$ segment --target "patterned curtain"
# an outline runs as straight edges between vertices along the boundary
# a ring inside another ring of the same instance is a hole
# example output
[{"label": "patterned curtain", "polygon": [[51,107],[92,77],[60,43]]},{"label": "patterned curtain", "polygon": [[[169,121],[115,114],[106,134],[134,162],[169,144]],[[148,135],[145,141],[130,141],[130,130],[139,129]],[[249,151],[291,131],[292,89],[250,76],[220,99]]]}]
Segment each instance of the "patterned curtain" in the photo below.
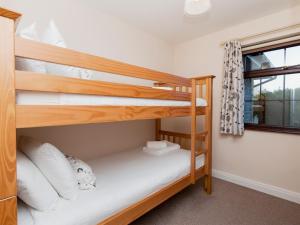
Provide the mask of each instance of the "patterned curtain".
[{"label": "patterned curtain", "polygon": [[242,52],[241,43],[238,41],[230,41],[225,44],[224,72],[223,85],[222,98],[221,121],[221,133],[226,134],[238,136],[242,136],[244,133],[244,88],[243,67]]}]

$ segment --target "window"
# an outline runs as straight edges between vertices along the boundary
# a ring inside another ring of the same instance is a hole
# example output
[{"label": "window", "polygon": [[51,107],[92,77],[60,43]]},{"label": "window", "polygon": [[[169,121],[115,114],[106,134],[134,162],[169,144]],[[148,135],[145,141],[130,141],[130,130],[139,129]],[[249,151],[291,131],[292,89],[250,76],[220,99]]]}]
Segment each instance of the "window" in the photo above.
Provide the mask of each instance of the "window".
[{"label": "window", "polygon": [[250,129],[292,133],[296,133],[300,134],[300,40],[275,46],[269,48],[259,49],[255,51],[251,51],[245,52],[243,57],[244,61],[245,75],[245,128]]}]

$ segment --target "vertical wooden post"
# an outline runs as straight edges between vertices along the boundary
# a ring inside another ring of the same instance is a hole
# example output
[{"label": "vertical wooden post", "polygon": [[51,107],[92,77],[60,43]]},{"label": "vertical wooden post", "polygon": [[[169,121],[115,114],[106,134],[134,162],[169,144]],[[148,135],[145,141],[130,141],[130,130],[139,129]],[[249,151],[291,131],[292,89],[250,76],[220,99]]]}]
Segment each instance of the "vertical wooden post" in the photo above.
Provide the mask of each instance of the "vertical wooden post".
[{"label": "vertical wooden post", "polygon": [[202,98],[203,98],[203,82],[201,81],[199,81],[199,97]]},{"label": "vertical wooden post", "polygon": [[17,200],[16,193],[16,126],[15,119],[16,121],[15,110],[15,65],[14,42],[14,20],[18,18],[21,15],[5,9],[0,8],[0,225],[17,225],[17,209],[16,204]]},{"label": "vertical wooden post", "polygon": [[213,87],[212,78],[207,78],[205,82],[206,86],[206,98],[208,106],[206,107],[205,126],[205,131],[207,131],[208,132],[205,140],[205,146],[207,153],[206,152],[205,165],[205,174],[206,172],[205,181],[205,191],[209,194],[211,194],[212,190],[212,103],[213,91],[212,93]]},{"label": "vertical wooden post", "polygon": [[195,161],[196,143],[197,124],[196,104],[197,91],[196,87],[197,87],[196,83],[196,79],[192,79],[192,89],[191,108],[191,168],[190,166],[191,180],[191,181],[193,185],[196,181],[196,168]]},{"label": "vertical wooden post", "polygon": [[161,137],[160,138],[161,124],[161,119],[157,119],[155,120],[156,128],[156,135],[155,133],[156,137],[156,141],[160,141]]}]

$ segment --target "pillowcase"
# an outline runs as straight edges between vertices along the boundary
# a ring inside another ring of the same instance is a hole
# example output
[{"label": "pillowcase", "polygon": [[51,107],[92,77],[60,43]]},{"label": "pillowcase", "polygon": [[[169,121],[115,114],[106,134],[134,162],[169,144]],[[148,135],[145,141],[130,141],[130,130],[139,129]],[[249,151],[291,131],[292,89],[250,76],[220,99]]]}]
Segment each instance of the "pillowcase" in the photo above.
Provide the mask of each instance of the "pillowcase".
[{"label": "pillowcase", "polygon": [[71,200],[76,198],[78,193],[77,181],[72,169],[68,161],[65,157],[63,153],[54,146],[48,143],[42,143],[29,137],[21,136],[19,142],[19,147],[27,157],[31,159],[33,163],[37,166],[61,197],[65,199]]},{"label": "pillowcase", "polygon": [[83,161],[71,156],[66,156],[66,157],[74,171],[78,183],[79,189],[84,190],[91,190],[95,188],[96,186],[96,178],[90,166],[84,162]]},{"label": "pillowcase", "polygon": [[35,209],[40,211],[44,211],[54,209],[59,198],[58,194],[36,166],[21,152],[17,151],[17,193],[18,197],[24,201],[28,205]]},{"label": "pillowcase", "polygon": [[[40,73],[46,73],[46,69],[45,64],[44,62],[35,60],[27,59],[19,57],[16,57],[16,68],[17,70],[30,71]],[[28,27],[23,29],[19,32],[18,31],[17,36],[19,36],[23,38],[35,41],[39,41],[39,38],[36,29],[36,23],[34,23]]]},{"label": "pillowcase", "polygon": [[[58,75],[75,78],[87,79],[91,79],[92,77],[92,72],[88,70],[83,69],[70,66],[60,65],[59,64],[47,63],[46,66],[47,72],[50,74]],[[48,27],[45,31],[42,37],[42,41],[45,43],[60,47],[65,48],[67,47],[65,42],[61,34],[58,29],[53,20],[51,20]]]}]

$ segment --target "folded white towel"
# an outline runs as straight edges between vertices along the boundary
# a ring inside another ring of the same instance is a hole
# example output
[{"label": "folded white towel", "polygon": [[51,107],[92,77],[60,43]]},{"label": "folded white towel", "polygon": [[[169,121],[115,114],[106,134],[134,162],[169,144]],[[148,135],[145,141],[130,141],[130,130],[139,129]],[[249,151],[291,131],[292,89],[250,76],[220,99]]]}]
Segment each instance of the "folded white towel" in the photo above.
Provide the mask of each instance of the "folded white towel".
[{"label": "folded white towel", "polygon": [[148,141],[146,147],[151,149],[154,148],[152,149],[157,149],[166,148],[167,146],[167,142],[165,141]]},{"label": "folded white towel", "polygon": [[158,156],[166,154],[173,151],[178,150],[180,149],[180,145],[169,142],[165,142],[167,143],[167,147],[163,148],[153,148],[143,147],[143,150],[144,152],[149,154]]}]

